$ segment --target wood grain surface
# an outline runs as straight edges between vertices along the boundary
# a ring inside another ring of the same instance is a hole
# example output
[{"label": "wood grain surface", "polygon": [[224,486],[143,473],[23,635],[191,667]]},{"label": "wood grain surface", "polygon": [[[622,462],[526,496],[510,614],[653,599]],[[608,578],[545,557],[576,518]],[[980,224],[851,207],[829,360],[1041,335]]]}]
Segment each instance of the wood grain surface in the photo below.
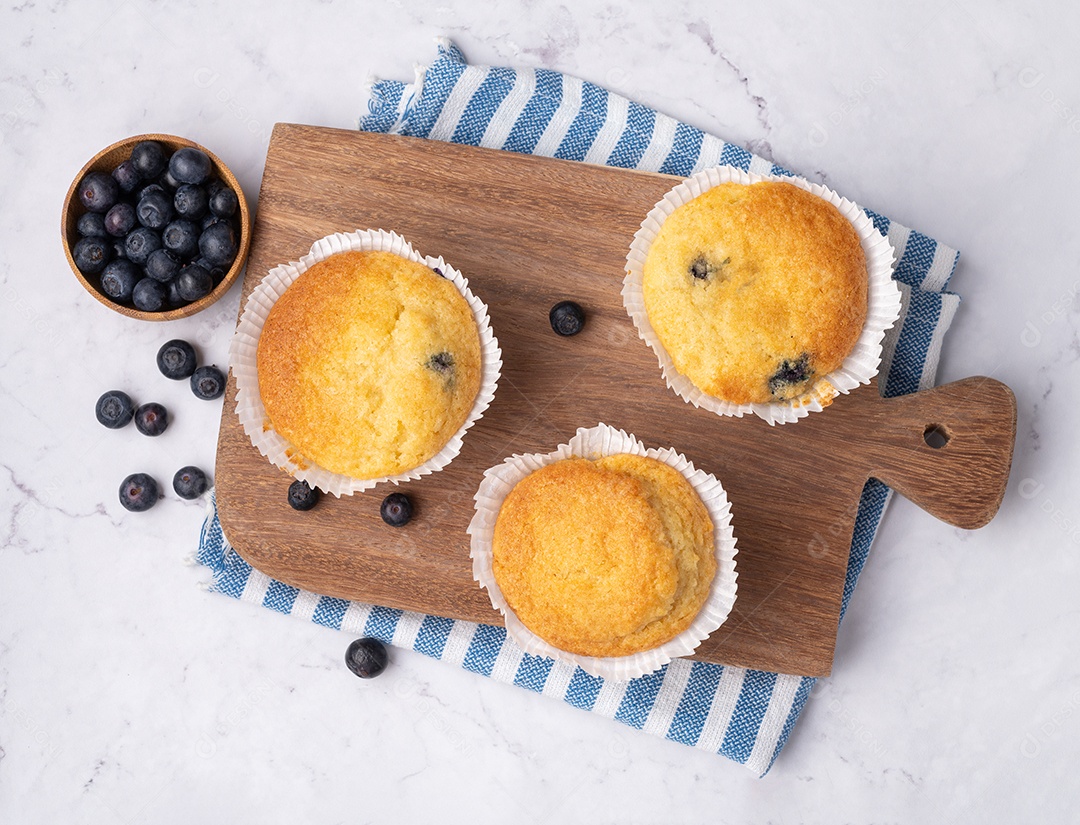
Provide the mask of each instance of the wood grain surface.
[{"label": "wood grain surface", "polygon": [[[830,673],[849,549],[861,491],[868,477],[880,478],[939,518],[967,529],[982,526],[995,514],[1004,493],[1015,434],[1015,400],[1007,387],[989,378],[973,378],[906,397],[883,401],[875,383],[838,398],[829,409],[796,423],[772,428],[757,418],[722,418],[688,405],[665,387],[654,354],[639,337],[619,298],[626,250],[643,217],[677,178],[395,136],[278,124],[272,136],[260,196],[243,298],[273,265],[300,258],[320,236],[360,228],[392,229],[406,236],[422,254],[441,255],[465,274],[477,295],[488,304],[505,365],[492,408],[466,435],[462,452],[447,469],[404,486],[418,507],[411,524],[397,530],[382,524],[378,508],[387,486],[350,497],[325,500],[311,512],[297,514],[285,502],[289,479],[254,450],[235,417],[235,386],[230,377],[220,432],[216,477],[219,511],[225,534],[240,554],[258,569],[289,584],[324,594],[478,622],[501,623],[486,594],[472,581],[467,528],[483,471],[512,453],[549,452],[580,428],[603,422],[632,432],[649,446],[672,446],[721,480],[730,496],[738,552],[738,599],[728,622],[700,646],[696,659],[810,676]],[[577,300],[589,313],[585,330],[573,338],[558,338],[548,326],[548,308],[561,299]],[[929,429],[947,443],[934,449],[923,436]]]}]

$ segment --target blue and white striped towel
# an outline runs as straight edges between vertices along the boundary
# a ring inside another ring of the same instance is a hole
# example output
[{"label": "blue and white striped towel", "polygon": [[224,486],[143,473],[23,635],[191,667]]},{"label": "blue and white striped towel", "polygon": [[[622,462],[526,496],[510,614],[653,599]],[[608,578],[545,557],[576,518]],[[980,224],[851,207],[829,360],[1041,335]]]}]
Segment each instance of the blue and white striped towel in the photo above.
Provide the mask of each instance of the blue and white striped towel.
[{"label": "blue and white striped towel", "polygon": [[[815,679],[677,659],[658,673],[627,682],[605,681],[568,666],[525,654],[508,640],[502,628],[362,604],[300,591],[251,569],[228,544],[212,506],[201,536],[198,559],[214,571],[210,589],[356,635],[369,635],[596,713],[653,734],[724,755],[763,777],[777,757],[807,701]],[[382,80],[373,85],[368,114],[360,118],[359,128],[687,176],[710,165],[731,164],[753,172],[791,174],[767,160],[585,81],[551,71],[470,66],[452,43],[441,40],[438,58],[410,84]],[[900,255],[895,275],[903,290],[903,315],[886,342],[880,386],[887,396],[907,394],[933,385],[943,336],[957,310],[958,296],[944,292],[959,255],[951,248],[867,210]],[[891,493],[886,486],[872,479],[861,494],[842,603],[846,607]]]}]

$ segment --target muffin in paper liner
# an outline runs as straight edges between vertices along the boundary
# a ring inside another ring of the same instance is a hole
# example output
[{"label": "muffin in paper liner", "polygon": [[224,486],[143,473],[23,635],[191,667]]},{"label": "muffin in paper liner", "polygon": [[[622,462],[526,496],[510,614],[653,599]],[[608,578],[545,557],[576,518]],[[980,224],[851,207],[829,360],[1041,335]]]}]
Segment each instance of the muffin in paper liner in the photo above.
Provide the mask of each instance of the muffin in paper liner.
[{"label": "muffin in paper liner", "polygon": [[[473,561],[473,577],[488,593],[493,606],[503,615],[509,637],[527,653],[550,658],[579,667],[591,675],[616,680],[629,680],[656,671],[674,659],[692,654],[699,644],[726,621],[734,604],[737,591],[736,542],[731,524],[731,508],[724,488],[713,475],[698,469],[684,456],[669,448],[647,449],[632,435],[603,423],[591,428],[579,428],[573,438],[550,453],[515,455],[487,470],[475,496],[475,512],[467,531],[471,538],[470,554]],[[592,459],[624,453],[653,458],[671,466],[685,477],[701,499],[712,521],[717,569],[706,601],[688,628],[660,646],[631,655],[615,657],[592,657],[571,653],[558,648],[533,633],[520,621],[509,607],[494,577],[492,545],[495,525],[504,500],[517,483],[543,466],[572,457]]]},{"label": "muffin in paper liner", "polygon": [[[237,386],[236,412],[245,432],[255,447],[274,464],[295,477],[336,496],[350,495],[384,482],[398,483],[419,478],[442,469],[460,452],[465,432],[484,414],[494,397],[502,366],[501,351],[490,325],[487,306],[473,294],[462,274],[439,257],[421,256],[401,235],[379,229],[332,234],[316,241],[308,253],[298,261],[275,266],[251,292],[231,343],[229,361]],[[338,253],[348,251],[386,251],[436,269],[456,287],[468,303],[479,332],[481,359],[480,388],[464,423],[436,455],[415,468],[393,475],[367,479],[359,479],[326,470],[312,461],[273,428],[260,396],[257,363],[258,342],[267,317],[275,302],[300,275],[316,263]]]},{"label": "muffin in paper liner", "polygon": [[[740,417],[751,412],[771,424],[790,423],[825,408],[840,393],[847,393],[862,384],[868,384],[879,371],[884,334],[897,322],[901,309],[901,292],[892,277],[895,254],[892,246],[858,205],[824,186],[798,177],[749,173],[730,165],[703,170],[675,186],[650,211],[635,234],[627,256],[622,293],[624,305],[639,333],[657,356],[666,384],[687,402],[720,415]],[[647,254],[663,223],[676,209],[711,188],[727,182],[750,184],[760,181],[777,181],[793,184],[831,203],[849,220],[858,233],[866,259],[869,279],[867,314],[862,331],[854,347],[838,369],[821,377],[802,395],[784,402],[738,404],[709,395],[678,371],[650,323],[645,306],[643,288],[643,269]]]}]

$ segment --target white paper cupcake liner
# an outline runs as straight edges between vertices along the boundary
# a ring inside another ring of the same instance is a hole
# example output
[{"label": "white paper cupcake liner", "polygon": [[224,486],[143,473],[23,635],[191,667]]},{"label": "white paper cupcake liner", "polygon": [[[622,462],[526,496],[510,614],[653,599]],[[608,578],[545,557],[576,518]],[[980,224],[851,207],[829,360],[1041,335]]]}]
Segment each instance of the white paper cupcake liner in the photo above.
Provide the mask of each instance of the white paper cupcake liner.
[{"label": "white paper cupcake liner", "polygon": [[[892,276],[895,253],[890,243],[874,226],[871,220],[859,206],[826,187],[798,177],[752,174],[730,165],[703,170],[674,187],[650,211],[636,233],[627,256],[626,271],[622,292],[624,304],[640,335],[656,353],[666,385],[689,403],[720,415],[738,417],[752,412],[771,424],[794,422],[827,406],[838,393],[847,393],[861,384],[868,384],[879,370],[884,333],[896,323],[901,309],[901,293]],[[818,379],[807,392],[786,402],[737,404],[706,394],[677,370],[648,320],[643,293],[643,268],[648,250],[664,222],[676,209],[714,186],[729,182],[749,184],[767,180],[791,183],[824,199],[838,208],[858,232],[866,258],[869,277],[867,316],[862,332],[853,349],[838,369]]]},{"label": "white paper cupcake liner", "polygon": [[[439,257],[421,256],[401,235],[379,229],[333,234],[314,242],[309,253],[299,260],[272,268],[250,295],[230,346],[230,366],[237,384],[236,412],[245,432],[255,447],[274,464],[297,478],[336,496],[349,495],[384,482],[398,483],[416,479],[444,468],[460,451],[464,434],[484,413],[493,399],[501,371],[501,351],[490,325],[487,306],[473,294],[462,274]],[[329,471],[317,465],[273,428],[260,396],[257,366],[258,341],[267,317],[275,302],[299,276],[317,262],[343,251],[387,251],[438,270],[457,287],[468,303],[478,328],[481,348],[481,381],[479,391],[466,421],[436,455],[416,468],[394,475],[368,479],[359,479]]]},{"label": "white paper cupcake liner", "polygon": [[[474,579],[487,590],[493,606],[503,615],[509,636],[526,652],[578,666],[591,675],[616,680],[628,680],[656,671],[675,658],[691,655],[699,644],[726,621],[735,601],[737,588],[736,544],[731,523],[731,508],[724,488],[714,476],[698,469],[684,456],[671,449],[647,449],[633,436],[604,423],[591,428],[580,428],[572,439],[551,453],[516,455],[487,470],[475,497],[475,513],[469,526]],[[543,466],[571,457],[594,459],[622,453],[646,456],[666,463],[684,475],[702,500],[713,523],[717,570],[707,600],[688,629],[658,647],[631,655],[618,657],[593,657],[577,655],[557,648],[530,631],[510,609],[494,577],[492,565],[492,542],[497,517],[505,498],[517,483]]]}]

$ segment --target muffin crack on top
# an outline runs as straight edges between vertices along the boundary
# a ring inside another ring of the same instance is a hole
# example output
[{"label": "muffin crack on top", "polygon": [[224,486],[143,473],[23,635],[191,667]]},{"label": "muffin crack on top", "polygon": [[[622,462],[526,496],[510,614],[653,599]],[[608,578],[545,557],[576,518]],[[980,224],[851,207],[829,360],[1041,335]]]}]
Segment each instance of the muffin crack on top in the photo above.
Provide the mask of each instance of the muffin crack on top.
[{"label": "muffin crack on top", "polygon": [[435,456],[465,423],[480,389],[481,349],[478,327],[467,301],[455,285],[426,266],[390,252],[339,252],[312,265],[293,282],[272,306],[259,337],[257,363],[260,396],[270,425],[294,446],[298,459],[314,462],[325,470],[359,479],[388,476],[414,469]]},{"label": "muffin crack on top", "polygon": [[642,286],[647,318],[677,371],[710,396],[737,404],[786,402],[811,390],[817,380],[839,368],[856,345],[867,317],[869,282],[866,258],[857,230],[834,205],[799,187],[776,180],[747,184],[729,182],[715,186],[675,209],[664,221],[648,249],[643,267]]}]

